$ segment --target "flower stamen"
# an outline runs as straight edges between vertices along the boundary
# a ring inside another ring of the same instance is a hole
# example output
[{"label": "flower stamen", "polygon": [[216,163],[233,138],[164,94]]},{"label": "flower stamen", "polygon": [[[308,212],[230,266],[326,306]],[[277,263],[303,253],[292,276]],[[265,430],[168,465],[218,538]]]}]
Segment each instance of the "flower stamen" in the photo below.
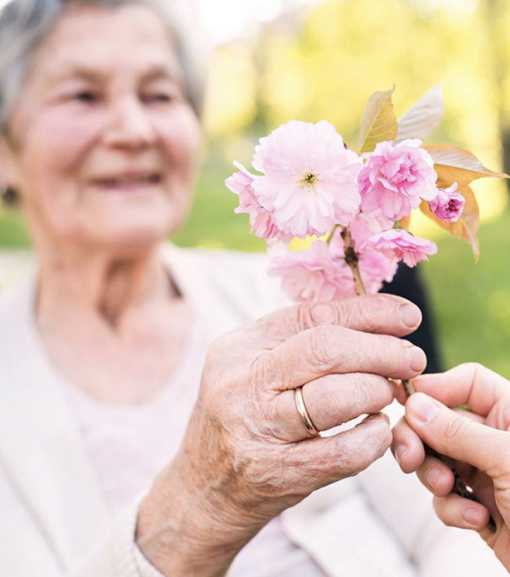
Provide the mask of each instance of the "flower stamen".
[{"label": "flower stamen", "polygon": [[314,174],[309,172],[310,173],[306,173],[300,183],[304,186],[313,187],[316,182],[318,181],[318,177]]}]

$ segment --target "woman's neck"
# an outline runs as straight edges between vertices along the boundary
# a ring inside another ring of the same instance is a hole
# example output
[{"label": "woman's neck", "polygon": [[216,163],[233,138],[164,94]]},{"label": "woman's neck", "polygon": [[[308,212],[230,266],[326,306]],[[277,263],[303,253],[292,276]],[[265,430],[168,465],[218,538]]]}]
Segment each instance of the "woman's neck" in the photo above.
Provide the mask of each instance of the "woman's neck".
[{"label": "woman's neck", "polygon": [[191,323],[191,308],[172,285],[157,250],[130,258],[112,255],[82,258],[64,252],[53,258],[42,258],[36,313],[37,325],[51,362],[67,380],[98,399],[118,403],[138,403],[153,397],[169,379],[179,362]]},{"label": "woman's neck", "polygon": [[42,256],[37,299],[37,316],[38,320],[51,318],[53,322],[63,316],[69,317],[69,313],[77,319],[89,316],[96,317],[114,330],[121,331],[125,321],[136,311],[141,311],[147,306],[152,307],[159,302],[167,304],[171,300],[179,297],[176,290],[169,281],[168,273],[162,265],[158,248],[149,252],[131,255],[98,252],[94,254],[79,255],[64,251]]}]

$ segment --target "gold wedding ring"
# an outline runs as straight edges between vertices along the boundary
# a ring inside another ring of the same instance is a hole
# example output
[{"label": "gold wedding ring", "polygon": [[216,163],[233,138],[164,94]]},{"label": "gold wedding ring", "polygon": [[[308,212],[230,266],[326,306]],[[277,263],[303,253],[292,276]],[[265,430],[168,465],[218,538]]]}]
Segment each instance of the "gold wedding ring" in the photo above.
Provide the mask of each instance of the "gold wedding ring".
[{"label": "gold wedding ring", "polygon": [[302,387],[294,389],[294,398],[297,411],[301,417],[304,425],[308,433],[312,436],[318,436],[320,433],[314,424],[307,410],[304,400],[303,396]]}]

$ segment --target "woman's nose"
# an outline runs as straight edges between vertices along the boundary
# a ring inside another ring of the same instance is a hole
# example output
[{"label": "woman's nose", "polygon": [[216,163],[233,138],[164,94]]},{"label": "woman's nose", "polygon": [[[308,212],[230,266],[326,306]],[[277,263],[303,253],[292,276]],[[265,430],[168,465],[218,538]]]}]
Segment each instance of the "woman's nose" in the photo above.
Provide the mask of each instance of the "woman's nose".
[{"label": "woman's nose", "polygon": [[139,148],[147,146],[154,142],[155,134],[153,125],[142,103],[133,97],[114,104],[111,111],[111,122],[105,136],[105,140],[108,145],[116,147],[133,148]]}]

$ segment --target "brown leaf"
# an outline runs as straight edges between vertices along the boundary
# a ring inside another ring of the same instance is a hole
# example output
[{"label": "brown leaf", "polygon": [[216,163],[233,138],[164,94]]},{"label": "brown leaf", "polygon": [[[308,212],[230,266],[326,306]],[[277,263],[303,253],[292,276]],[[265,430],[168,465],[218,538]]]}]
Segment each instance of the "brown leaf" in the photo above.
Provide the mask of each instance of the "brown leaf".
[{"label": "brown leaf", "polygon": [[449,186],[455,182],[459,183],[459,186],[468,185],[474,180],[484,177],[510,178],[507,174],[493,171],[487,168],[480,162],[476,156],[469,152],[455,146],[446,144],[447,145],[425,145],[424,147],[433,158],[439,179],[444,185]]},{"label": "brown leaf", "polygon": [[407,216],[409,217],[405,217],[401,219],[398,223],[399,228],[409,231],[411,223],[411,215]]},{"label": "brown leaf", "polygon": [[370,98],[367,105],[362,122],[360,132],[359,144],[361,152],[369,152],[373,151],[379,142],[396,139],[398,131],[398,123],[394,112],[392,98],[394,89],[387,91],[380,91],[373,94]]},{"label": "brown leaf", "polygon": [[480,255],[480,251],[478,239],[478,233],[480,221],[480,213],[478,203],[475,194],[468,184],[459,186],[458,192],[464,196],[466,202],[464,208],[461,218],[456,223],[448,223],[438,218],[431,210],[427,202],[422,202],[420,207],[423,213],[445,230],[455,237],[462,239],[470,243],[476,261],[478,261]]}]

